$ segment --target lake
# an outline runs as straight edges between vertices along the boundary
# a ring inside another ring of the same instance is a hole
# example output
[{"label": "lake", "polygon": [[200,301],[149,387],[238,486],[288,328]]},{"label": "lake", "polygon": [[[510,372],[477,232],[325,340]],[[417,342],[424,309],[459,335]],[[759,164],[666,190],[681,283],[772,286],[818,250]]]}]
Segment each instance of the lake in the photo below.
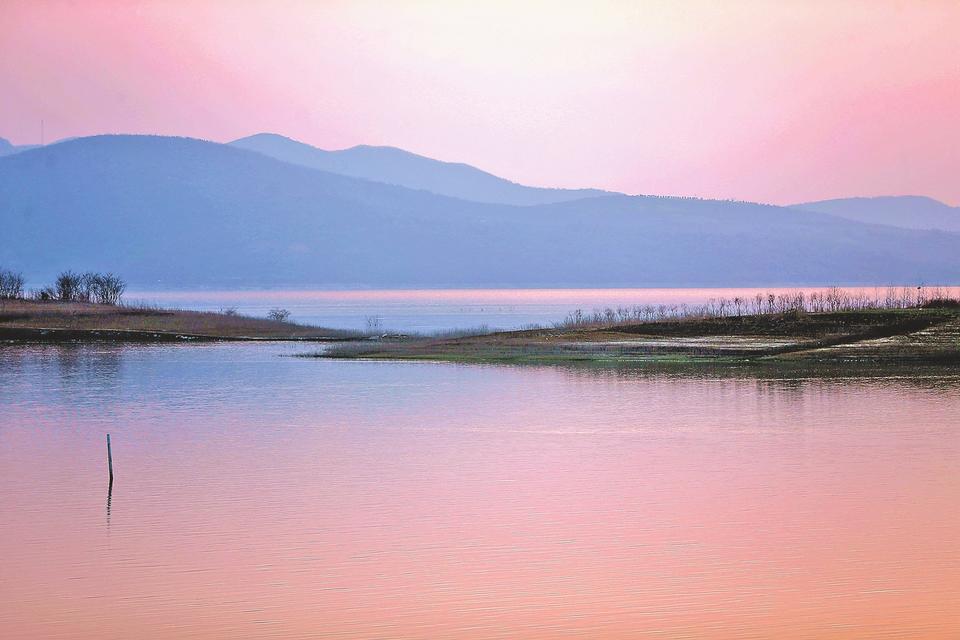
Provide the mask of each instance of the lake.
[{"label": "lake", "polygon": [[[130,291],[125,297],[127,301],[178,308],[207,311],[234,309],[243,314],[265,317],[271,308],[284,308],[291,311],[291,321],[340,329],[366,330],[368,320],[375,320],[382,330],[421,333],[482,327],[505,330],[515,329],[534,324],[549,326],[561,321],[572,311],[650,305],[698,305],[722,298],[731,299],[738,296],[750,300],[756,293],[822,292],[826,287],[803,287],[799,288],[672,288],[620,289],[436,289],[414,290],[273,290]],[[888,293],[888,286],[843,288],[847,292],[881,299]],[[926,294],[933,297],[938,294],[960,297],[960,287],[926,287]],[[917,294],[914,286],[906,289],[897,288],[897,293]]]},{"label": "lake", "polygon": [[[685,375],[643,368],[479,366],[445,364],[332,361],[288,357],[309,347],[281,343],[150,346],[0,346],[0,630],[10,639],[497,638],[957,638],[960,633],[960,377],[908,372],[862,377],[800,377],[785,374]],[[112,434],[116,481],[108,493],[105,434]]]}]

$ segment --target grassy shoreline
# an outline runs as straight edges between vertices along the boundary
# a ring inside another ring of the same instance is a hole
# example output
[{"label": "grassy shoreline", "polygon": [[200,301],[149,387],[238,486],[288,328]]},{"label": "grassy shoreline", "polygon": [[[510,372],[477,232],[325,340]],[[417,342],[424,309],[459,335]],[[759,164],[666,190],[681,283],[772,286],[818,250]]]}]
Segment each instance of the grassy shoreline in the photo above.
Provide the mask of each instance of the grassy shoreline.
[{"label": "grassy shoreline", "polygon": [[156,308],[141,306],[108,305],[80,302],[17,300],[2,300],[0,304],[0,342],[15,343],[104,341],[109,342],[186,342],[209,341],[346,341],[362,338],[359,333],[234,314]]},{"label": "grassy shoreline", "polygon": [[334,342],[338,344],[309,357],[478,363],[551,364],[561,363],[640,364],[673,367],[734,367],[773,364],[839,364],[843,366],[901,364],[960,367],[960,304],[931,307],[851,310],[813,313],[804,311],[707,317],[684,317],[600,325],[542,328],[482,334],[372,339],[358,332],[307,326],[289,322],[222,313],[71,302],[7,300],[0,302],[0,344],[85,342],[142,343],[162,342],[269,341]]},{"label": "grassy shoreline", "polygon": [[331,358],[494,363],[556,363],[560,362],[639,363],[674,365],[733,365],[795,362],[856,364],[864,363],[960,365],[960,308],[931,308],[883,309],[816,313],[798,312],[706,318],[686,318],[583,328],[534,329],[448,339],[431,339],[343,345],[312,356]]}]

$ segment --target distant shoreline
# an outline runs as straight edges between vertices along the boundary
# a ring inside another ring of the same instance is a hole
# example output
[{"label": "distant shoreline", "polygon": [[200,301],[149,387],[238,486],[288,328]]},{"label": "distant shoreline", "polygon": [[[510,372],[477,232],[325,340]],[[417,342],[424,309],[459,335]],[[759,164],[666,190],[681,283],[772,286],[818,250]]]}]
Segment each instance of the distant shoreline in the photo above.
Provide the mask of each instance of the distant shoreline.
[{"label": "distant shoreline", "polygon": [[960,365],[960,307],[936,308],[881,309],[816,313],[798,312],[610,324],[606,326],[524,330],[448,339],[430,339],[342,345],[314,357],[380,360],[419,360],[452,362],[513,363],[593,362],[695,365],[732,365],[799,362],[855,365],[912,363],[917,364]]},{"label": "distant shoreline", "polygon": [[0,344],[126,343],[295,342],[339,343],[327,350],[306,356],[345,359],[494,363],[591,363],[732,366],[795,363],[855,366],[886,364],[915,364],[960,367],[960,303],[950,301],[946,306],[811,312],[803,311],[597,323],[585,325],[497,332],[481,335],[426,337],[396,335],[373,338],[363,333],[302,325],[286,321],[249,317],[230,312],[203,312],[147,307],[52,301],[8,300],[0,301]]},{"label": "distant shoreline", "polygon": [[291,322],[245,316],[233,313],[202,312],[141,306],[108,305],[74,302],[20,300],[2,300],[0,304],[0,343],[14,343],[115,342],[122,343],[239,341],[305,341],[321,342],[358,340],[364,337],[357,332],[302,325]]}]

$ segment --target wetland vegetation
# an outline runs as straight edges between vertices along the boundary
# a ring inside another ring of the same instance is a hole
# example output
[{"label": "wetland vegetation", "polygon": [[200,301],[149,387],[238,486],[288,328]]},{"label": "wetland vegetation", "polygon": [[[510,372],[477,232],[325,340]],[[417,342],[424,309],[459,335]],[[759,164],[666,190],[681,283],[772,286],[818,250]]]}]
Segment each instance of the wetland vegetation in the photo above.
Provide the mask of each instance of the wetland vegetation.
[{"label": "wetland vegetation", "polygon": [[960,363],[960,302],[937,291],[920,289],[889,289],[871,296],[832,289],[810,294],[757,294],[754,299],[717,300],[701,306],[652,306],[571,313],[566,320],[554,326],[460,337],[389,340],[340,346],[315,355],[338,358],[395,359],[495,362],[603,361],[673,362],[686,364],[805,361],[842,363],[867,362]]}]

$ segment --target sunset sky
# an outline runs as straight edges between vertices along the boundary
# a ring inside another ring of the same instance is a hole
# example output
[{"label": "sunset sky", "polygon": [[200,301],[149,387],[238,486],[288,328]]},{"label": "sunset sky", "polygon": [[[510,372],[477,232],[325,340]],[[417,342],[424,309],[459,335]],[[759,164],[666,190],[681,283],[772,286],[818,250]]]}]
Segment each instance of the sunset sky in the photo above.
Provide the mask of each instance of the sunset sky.
[{"label": "sunset sky", "polygon": [[159,133],[224,141],[268,130],[331,150],[359,144],[392,145],[439,159],[466,162],[516,181],[541,186],[593,186],[633,193],[687,195],[781,203],[856,195],[922,194],[960,205],[960,3],[955,0],[852,1],[476,2],[167,1],[161,2],[2,0],[0,12],[0,135],[17,144],[38,143],[43,118],[47,140],[100,133]]}]

